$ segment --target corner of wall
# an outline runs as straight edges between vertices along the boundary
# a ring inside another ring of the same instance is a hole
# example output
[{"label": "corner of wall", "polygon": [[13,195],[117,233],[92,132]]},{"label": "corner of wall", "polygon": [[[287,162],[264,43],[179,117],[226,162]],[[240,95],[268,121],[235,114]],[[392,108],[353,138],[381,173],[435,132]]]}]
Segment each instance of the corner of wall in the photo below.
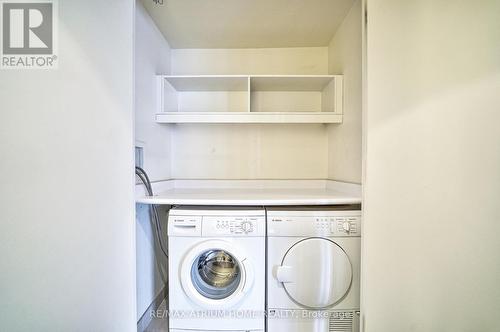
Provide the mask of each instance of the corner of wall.
[{"label": "corner of wall", "polygon": [[361,0],[357,0],[353,5],[342,23],[331,40],[328,47],[328,68],[329,74],[344,74],[344,108],[343,123],[328,125],[328,179],[354,183],[361,183],[362,154],[361,156],[362,126],[362,30],[362,11]]},{"label": "corner of wall", "polygon": [[[154,120],[157,109],[156,100],[156,74],[167,74],[171,72],[170,56],[171,50],[168,42],[158,28],[140,1],[136,1],[135,30],[135,139],[142,142],[144,150],[144,167],[152,181],[169,179],[171,175],[170,161],[171,157],[171,131],[169,127],[157,124]],[[162,275],[161,266],[166,266],[166,261],[157,247],[155,236],[155,230],[151,225],[149,207],[138,204],[136,211],[136,265],[137,321],[157,298],[164,288],[165,283]]]},{"label": "corner of wall", "polygon": [[136,140],[144,142],[144,166],[152,181],[163,180],[170,178],[170,169],[169,165],[170,153],[170,131],[168,127],[159,125],[154,122],[156,110],[156,74],[167,74],[171,72],[171,49],[169,44],[154,22],[141,2],[137,1],[136,11],[135,42],[135,132]]}]

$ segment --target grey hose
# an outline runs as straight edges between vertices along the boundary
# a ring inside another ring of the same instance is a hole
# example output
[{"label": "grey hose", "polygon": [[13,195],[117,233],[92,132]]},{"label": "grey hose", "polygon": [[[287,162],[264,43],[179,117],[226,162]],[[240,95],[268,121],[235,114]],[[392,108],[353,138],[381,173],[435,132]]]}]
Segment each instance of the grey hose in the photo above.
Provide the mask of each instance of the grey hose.
[{"label": "grey hose", "polygon": [[[151,206],[153,211],[153,215],[154,223],[156,230],[156,236],[160,249],[167,259],[168,257],[168,251],[164,247],[162,237],[162,230],[159,218],[158,210],[156,205],[152,204]],[[151,183],[148,176],[144,170],[140,167],[136,166],[135,169],[136,175],[140,178],[144,185],[149,196],[153,196],[153,192],[152,188]]]}]

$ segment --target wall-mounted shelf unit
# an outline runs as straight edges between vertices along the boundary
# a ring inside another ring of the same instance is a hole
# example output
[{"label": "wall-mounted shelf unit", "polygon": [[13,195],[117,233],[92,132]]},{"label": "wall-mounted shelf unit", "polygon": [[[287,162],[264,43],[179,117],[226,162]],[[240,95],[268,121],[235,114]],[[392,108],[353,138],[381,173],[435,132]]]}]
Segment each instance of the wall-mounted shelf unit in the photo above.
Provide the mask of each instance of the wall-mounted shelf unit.
[{"label": "wall-mounted shelf unit", "polygon": [[283,76],[273,75],[217,75],[195,76],[178,76],[158,75],[158,101],[159,109],[156,116],[157,123],[341,123],[343,94],[342,85],[342,75],[287,75]]}]

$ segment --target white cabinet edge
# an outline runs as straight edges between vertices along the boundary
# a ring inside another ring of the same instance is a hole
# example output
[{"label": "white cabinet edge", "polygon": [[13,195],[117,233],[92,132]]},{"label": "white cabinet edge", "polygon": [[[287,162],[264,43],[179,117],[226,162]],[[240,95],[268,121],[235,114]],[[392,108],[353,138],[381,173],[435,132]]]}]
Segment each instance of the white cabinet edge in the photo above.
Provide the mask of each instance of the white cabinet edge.
[{"label": "white cabinet edge", "polygon": [[330,112],[163,112],[156,114],[156,122],[159,123],[342,123],[342,114]]}]

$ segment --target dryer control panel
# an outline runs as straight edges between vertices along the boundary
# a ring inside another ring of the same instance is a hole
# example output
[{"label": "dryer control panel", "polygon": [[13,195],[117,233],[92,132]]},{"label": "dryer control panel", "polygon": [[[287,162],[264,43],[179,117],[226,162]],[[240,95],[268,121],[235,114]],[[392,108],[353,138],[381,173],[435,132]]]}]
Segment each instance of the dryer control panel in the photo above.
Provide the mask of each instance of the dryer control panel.
[{"label": "dryer control panel", "polygon": [[338,211],[327,213],[313,214],[308,211],[312,215],[300,215],[299,211],[293,211],[293,215],[285,215],[283,210],[276,213],[268,213],[268,225],[267,223],[268,236],[295,236],[342,237],[361,237],[361,211]]}]

